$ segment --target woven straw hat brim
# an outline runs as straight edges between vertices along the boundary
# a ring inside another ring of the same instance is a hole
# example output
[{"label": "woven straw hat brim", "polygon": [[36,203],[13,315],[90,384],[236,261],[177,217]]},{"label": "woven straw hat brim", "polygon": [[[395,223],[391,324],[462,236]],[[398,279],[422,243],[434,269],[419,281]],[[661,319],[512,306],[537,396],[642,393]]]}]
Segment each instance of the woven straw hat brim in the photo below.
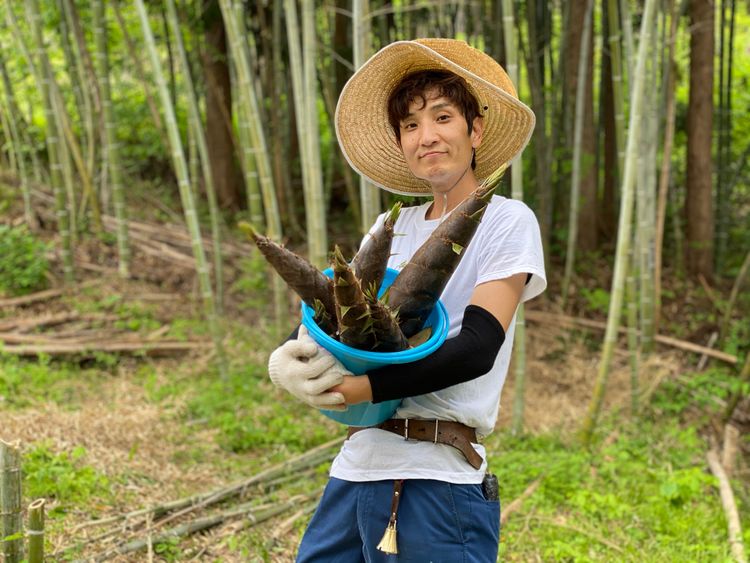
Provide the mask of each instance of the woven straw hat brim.
[{"label": "woven straw hat brim", "polygon": [[447,70],[464,78],[479,104],[484,120],[483,140],[476,152],[476,178],[482,180],[498,169],[507,165],[528,143],[535,124],[535,117],[531,109],[517,99],[515,89],[507,74],[493,58],[461,41],[449,39],[420,39],[413,41],[401,41],[390,44],[371,57],[349,80],[343,88],[336,108],[335,123],[336,134],[345,158],[355,170],[380,188],[402,195],[428,196],[432,193],[429,183],[415,177],[408,167],[388,120],[387,101],[392,90],[406,75],[423,70]]}]

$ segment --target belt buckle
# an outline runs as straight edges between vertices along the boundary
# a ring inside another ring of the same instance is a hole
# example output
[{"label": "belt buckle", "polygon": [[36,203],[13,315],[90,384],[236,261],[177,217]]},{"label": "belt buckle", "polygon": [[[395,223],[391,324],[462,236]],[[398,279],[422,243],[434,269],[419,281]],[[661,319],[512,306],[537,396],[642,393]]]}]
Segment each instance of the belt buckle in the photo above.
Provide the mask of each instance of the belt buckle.
[{"label": "belt buckle", "polygon": [[438,443],[438,436],[439,420],[437,419],[435,419],[435,426],[433,443],[436,444]]}]

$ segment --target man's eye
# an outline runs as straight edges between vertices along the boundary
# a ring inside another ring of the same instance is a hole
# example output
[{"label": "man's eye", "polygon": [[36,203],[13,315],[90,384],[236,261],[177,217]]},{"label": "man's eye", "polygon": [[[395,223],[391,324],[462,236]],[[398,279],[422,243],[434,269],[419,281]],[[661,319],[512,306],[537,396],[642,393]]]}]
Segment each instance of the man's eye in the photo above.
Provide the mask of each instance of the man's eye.
[{"label": "man's eye", "polygon": [[403,129],[408,130],[412,129],[416,127],[416,124],[414,123],[405,123],[401,125]]},{"label": "man's eye", "polygon": [[445,121],[449,119],[450,119],[450,115],[446,114],[442,114],[444,115],[439,115],[437,119],[439,121]]}]

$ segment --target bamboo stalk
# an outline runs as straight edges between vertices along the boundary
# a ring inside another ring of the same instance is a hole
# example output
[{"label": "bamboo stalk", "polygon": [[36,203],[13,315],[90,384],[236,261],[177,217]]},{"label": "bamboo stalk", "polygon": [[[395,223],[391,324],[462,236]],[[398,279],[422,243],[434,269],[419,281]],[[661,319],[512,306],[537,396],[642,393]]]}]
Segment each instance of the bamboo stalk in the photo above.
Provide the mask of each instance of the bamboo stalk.
[{"label": "bamboo stalk", "polygon": [[[30,229],[35,230],[39,226],[32,209],[28,175],[21,137],[18,130],[18,125],[14,108],[12,87],[9,80],[3,80],[4,88],[4,97],[6,109],[3,116],[7,116],[7,123],[11,145],[11,154],[15,156],[16,164],[20,180],[20,186],[24,207],[24,214],[25,220]],[[7,78],[7,72],[2,54],[5,50],[5,46],[0,42],[0,68],[4,78]]]},{"label": "bamboo stalk", "polygon": [[[236,95],[232,96],[236,107],[238,126],[238,136],[241,144],[243,171],[245,179],[249,215],[252,223],[265,231],[265,222],[259,178],[256,162],[257,149],[253,142],[253,135],[251,129],[253,120],[259,120],[258,116],[253,115],[254,110],[249,110],[252,103],[250,97],[252,93],[245,88],[237,86],[236,73],[235,69],[235,79],[231,82],[235,85]],[[240,46],[244,51],[248,60],[254,67],[258,67],[257,55],[254,41],[250,38],[248,47],[243,41]],[[232,1],[233,7],[237,21],[241,22],[245,21],[244,7],[241,2]],[[255,98],[262,98],[261,89],[257,88],[258,93]],[[257,85],[261,80],[255,80],[253,86]]]},{"label": "bamboo stalk", "polygon": [[[519,303],[516,314],[513,358],[514,364],[514,398],[512,420],[512,434],[520,435],[523,431],[526,357],[526,339],[524,309],[524,305]],[[506,54],[507,68],[511,81],[516,85],[520,84],[517,42],[515,30],[514,14],[511,0],[503,0],[503,35]],[[518,155],[511,163],[511,176],[512,198],[523,201],[523,179],[522,175],[523,167],[521,155]]]},{"label": "bamboo stalk", "polygon": [[719,341],[723,342],[728,332],[733,310],[739,295],[740,290],[748,277],[750,273],[750,250],[746,255],[742,265],[735,280],[720,324]]},{"label": "bamboo stalk", "polygon": [[642,123],[640,132],[641,138],[638,144],[638,173],[636,183],[637,223],[639,228],[635,231],[638,241],[636,254],[639,278],[639,308],[641,336],[640,347],[644,355],[653,351],[653,306],[654,300],[653,277],[653,264],[655,209],[654,201],[656,170],[656,145],[658,117],[656,103],[658,92],[657,80],[658,66],[654,56],[656,33],[641,39],[648,43],[645,47],[647,52],[646,61],[643,111],[641,115]]},{"label": "bamboo stalk", "polygon": [[67,33],[73,33],[75,40],[74,45],[70,49],[70,54],[72,61],[68,66],[74,67],[76,75],[83,85],[80,89],[79,115],[85,129],[85,146],[87,169],[89,175],[93,177],[95,170],[95,157],[96,153],[94,104],[92,90],[97,87],[89,85],[89,81],[92,77],[88,75],[84,60],[88,54],[86,49],[85,40],[81,41],[78,35],[80,31],[80,24],[75,21],[78,15],[72,0],[58,0],[61,13],[61,27],[65,21],[65,29]]},{"label": "bamboo stalk", "polygon": [[[627,336],[628,348],[630,359],[631,397],[631,414],[634,415],[638,412],[638,399],[640,394],[639,387],[639,346],[637,294],[637,286],[635,276],[635,267],[632,266],[627,273],[626,278],[625,298],[627,305]],[[631,252],[629,259],[634,266],[635,262]]]},{"label": "bamboo stalk", "polygon": [[640,115],[644,94],[644,75],[647,52],[646,48],[650,41],[655,11],[655,0],[646,0],[641,26],[641,42],[639,46],[637,66],[631,95],[632,101],[626,163],[622,182],[620,215],[619,222],[615,265],[606,333],[600,362],[591,402],[581,430],[581,438],[587,446],[591,441],[601,407],[608,378],[622,310],[623,292],[623,283],[628,270],[627,253],[631,237],[631,228],[634,193],[633,186],[635,178],[635,162],[636,144],[639,139]]},{"label": "bamboo stalk", "polygon": [[[91,207],[91,220],[95,232],[101,233],[100,207],[93,188],[93,184],[79,145],[74,133],[70,117],[65,106],[65,102],[56,80],[46,51],[42,51],[43,58],[42,63],[43,70],[48,77],[50,89],[58,130],[62,132],[66,142],[60,145],[66,156],[61,158],[64,166],[70,166],[70,157],[72,159],[80,178],[83,191],[83,201],[88,203]],[[69,191],[73,193],[72,169],[70,172]],[[75,215],[71,215],[71,222],[76,226]],[[69,201],[74,201],[74,197],[69,197]]]},{"label": "bamboo stalk", "polygon": [[592,20],[593,0],[587,0],[584,18],[584,24],[579,53],[577,81],[576,90],[572,172],[566,256],[561,294],[563,309],[567,307],[575,257],[575,252],[578,240],[578,220],[580,200],[580,185],[584,113],[587,83],[592,78],[588,76],[588,65]]},{"label": "bamboo stalk", "polygon": [[96,46],[97,80],[101,89],[102,103],[102,118],[104,122],[103,140],[105,157],[108,165],[113,204],[116,222],[116,231],[118,255],[118,271],[121,277],[126,278],[130,277],[130,264],[131,256],[127,225],[124,191],[118,141],[116,135],[109,78],[108,35],[106,12],[102,0],[93,0],[94,24],[93,26]]},{"label": "bamboo stalk", "polygon": [[178,179],[179,190],[186,222],[192,241],[192,246],[205,314],[213,340],[218,360],[219,369],[223,378],[226,373],[226,359],[223,346],[221,330],[218,322],[214,298],[206,259],[201,240],[200,227],[194,201],[192,195],[185,156],[169,91],[167,86],[145,6],[143,0],[137,0],[136,5],[144,37],[160,95],[171,146],[173,163]]},{"label": "bamboo stalk", "polygon": [[44,64],[44,46],[38,7],[35,0],[26,0],[26,5],[31,9],[32,15],[30,22],[34,36],[35,54],[39,62],[35,64],[33,59],[26,46],[13,10],[9,5],[6,11],[6,17],[16,39],[16,43],[22,51],[34,76],[43,100],[47,132],[45,138],[48,154],[50,173],[50,180],[55,197],[55,207],[58,231],[61,239],[61,250],[64,274],[66,282],[70,283],[74,280],[72,242],[69,214],[67,208],[67,200],[63,185],[62,169],[59,157],[60,151],[57,124],[53,107],[53,98],[48,74],[39,68],[47,68]]},{"label": "bamboo stalk", "polygon": [[44,539],[45,517],[44,509],[45,503],[45,499],[41,498],[34,501],[28,506],[28,517],[29,523],[27,532],[28,540],[28,563],[44,563]]},{"label": "bamboo stalk", "polygon": [[170,146],[169,140],[160,114],[158,108],[158,104],[154,98],[150,80],[147,79],[145,70],[139,54],[139,50],[132,38],[129,32],[121,12],[120,2],[111,2],[114,9],[114,13],[131,59],[138,79],[143,88],[146,101],[155,126],[165,149]]},{"label": "bamboo stalk", "polygon": [[[282,235],[281,221],[264,131],[261,122],[258,102],[253,84],[250,60],[246,45],[242,42],[248,37],[237,21],[236,14],[229,0],[219,0],[231,51],[236,62],[235,66],[241,89],[246,95],[245,111],[250,115],[253,126],[250,130],[252,143],[256,151],[256,165],[258,170],[267,224],[267,235],[276,242],[280,242]],[[286,303],[285,290],[280,276],[271,273],[276,324],[277,331],[284,317]]]},{"label": "bamboo stalk", "polygon": [[[745,395],[744,386],[742,386],[729,397],[725,407],[723,419],[726,421],[730,421],[734,414],[736,408],[740,401]],[[746,354],[745,362],[737,378],[738,382],[745,384],[750,380],[750,354]]]},{"label": "bamboo stalk", "polygon": [[[352,0],[352,32],[353,54],[353,64],[355,71],[365,62],[371,51],[370,36],[370,22],[373,15],[370,11],[368,0]],[[360,177],[359,190],[360,194],[361,234],[368,233],[375,220],[381,211],[380,190],[371,185],[365,178]]]},{"label": "bamboo stalk", "polygon": [[661,320],[661,287],[663,244],[672,156],[676,117],[676,74],[677,70],[674,57],[677,27],[679,19],[678,14],[671,0],[670,13],[670,26],[667,62],[665,66],[666,112],[664,138],[658,197],[656,224],[654,267],[654,316],[653,321],[654,333],[658,333]]},{"label": "bamboo stalk", "polygon": [[221,248],[220,219],[212,170],[207,145],[196,94],[177,16],[174,0],[167,0],[167,13],[171,29],[174,36],[179,63],[182,68],[192,132],[197,146],[204,178],[209,211],[214,254],[213,259],[217,311],[220,315],[223,309],[224,283]]},{"label": "bamboo stalk", "polygon": [[24,556],[22,508],[22,482],[20,444],[18,442],[8,443],[0,439],[0,543],[5,563],[20,563]]},{"label": "bamboo stalk", "polygon": [[717,478],[721,501],[724,512],[727,519],[729,543],[732,555],[735,561],[739,563],[746,563],[746,559],[741,526],[738,512],[731,486],[728,478],[720,462],[718,453],[713,449],[707,452],[707,459],[709,467],[713,475]]},{"label": "bamboo stalk", "polygon": [[[303,191],[307,224],[307,236],[310,262],[318,266],[325,264],[327,247],[322,201],[322,182],[318,138],[313,139],[313,131],[317,131],[317,109],[314,104],[317,88],[311,92],[307,91],[310,81],[310,73],[314,73],[314,62],[303,54],[300,36],[305,48],[309,47],[309,42],[314,40],[310,35],[307,12],[309,5],[303,2],[302,31],[301,35],[298,22],[296,0],[284,0],[294,103],[298,137],[302,163]],[[314,118],[308,114],[314,106]]]}]

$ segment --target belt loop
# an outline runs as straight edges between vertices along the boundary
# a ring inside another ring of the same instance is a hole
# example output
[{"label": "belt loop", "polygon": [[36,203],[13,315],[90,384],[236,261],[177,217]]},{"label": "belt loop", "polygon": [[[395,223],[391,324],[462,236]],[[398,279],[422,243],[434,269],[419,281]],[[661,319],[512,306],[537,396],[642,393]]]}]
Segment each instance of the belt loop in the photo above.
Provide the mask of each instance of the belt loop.
[{"label": "belt loop", "polygon": [[435,418],[435,425],[434,438],[433,443],[437,445],[438,437],[439,420]]},{"label": "belt loop", "polygon": [[409,420],[407,417],[405,420],[405,426],[404,439],[407,440],[409,439]]}]

